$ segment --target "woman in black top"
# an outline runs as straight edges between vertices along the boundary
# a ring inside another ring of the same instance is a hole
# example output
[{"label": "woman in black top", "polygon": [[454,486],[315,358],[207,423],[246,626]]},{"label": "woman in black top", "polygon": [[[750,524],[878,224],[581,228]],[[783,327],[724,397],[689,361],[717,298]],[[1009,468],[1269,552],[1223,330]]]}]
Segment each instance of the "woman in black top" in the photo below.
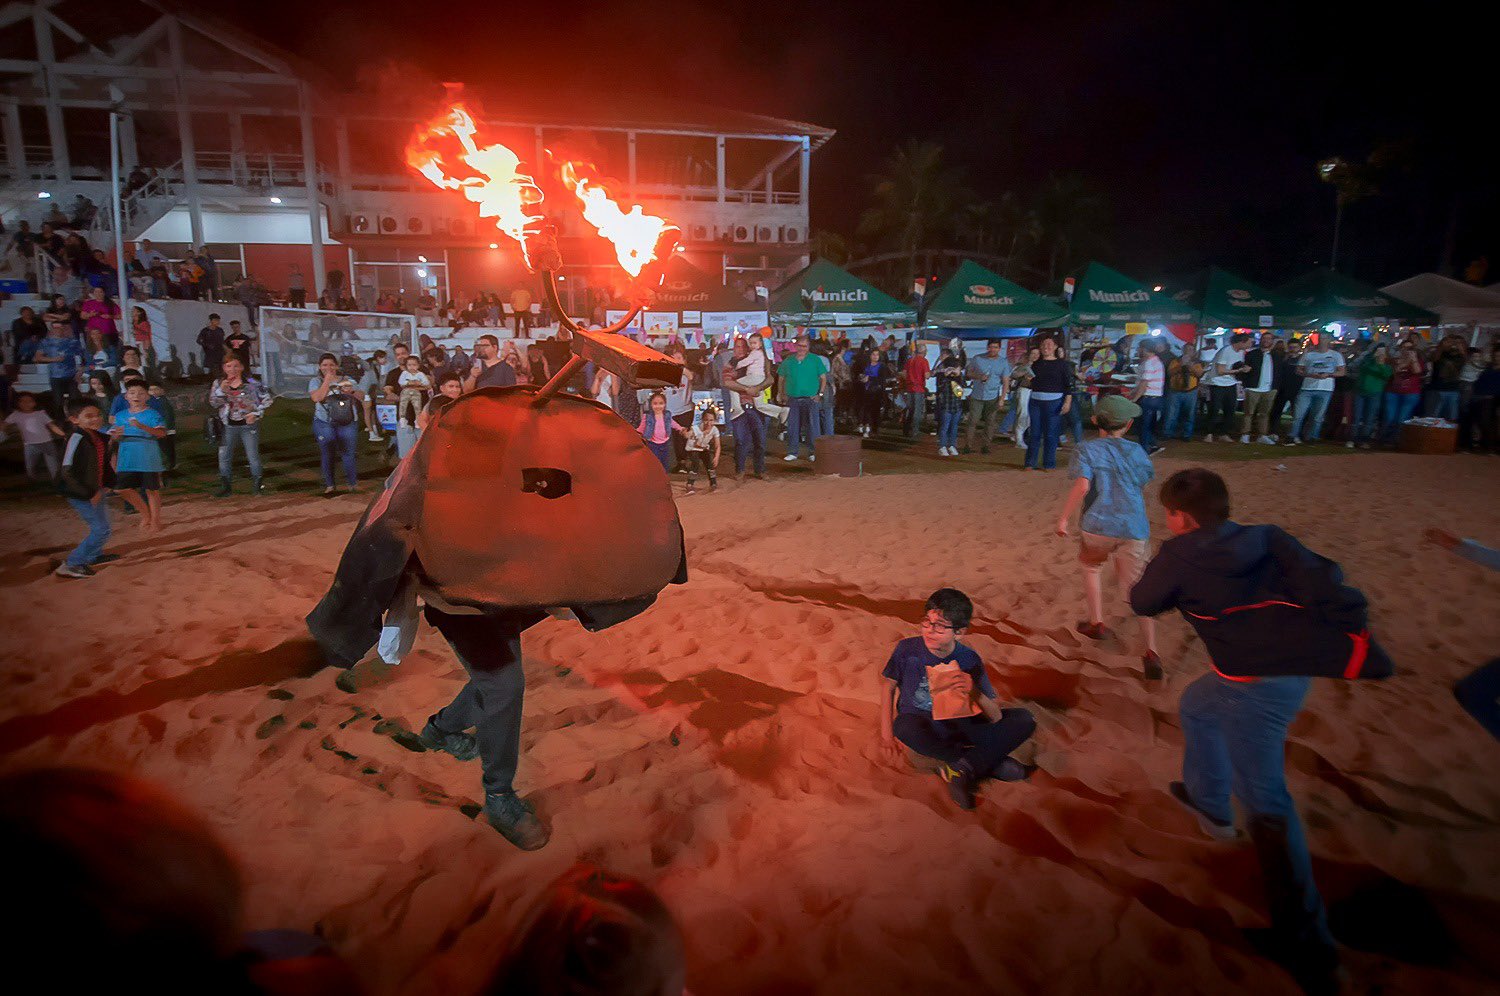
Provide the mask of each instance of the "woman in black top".
[{"label": "woman in black top", "polygon": [[1049,336],[1040,341],[1042,358],[1032,363],[1031,399],[1029,404],[1030,426],[1027,435],[1026,468],[1052,470],[1056,465],[1056,454],[1060,433],[1062,416],[1069,412],[1072,404],[1073,378],[1070,364],[1059,355],[1057,341]]}]

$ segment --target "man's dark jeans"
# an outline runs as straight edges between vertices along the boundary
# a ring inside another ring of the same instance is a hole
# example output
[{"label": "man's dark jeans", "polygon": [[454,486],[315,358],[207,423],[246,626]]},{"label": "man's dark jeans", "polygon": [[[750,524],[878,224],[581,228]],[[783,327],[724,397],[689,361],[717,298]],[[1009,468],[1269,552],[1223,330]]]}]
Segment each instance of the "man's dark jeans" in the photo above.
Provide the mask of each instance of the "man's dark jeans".
[{"label": "man's dark jeans", "polygon": [[513,781],[518,765],[525,679],[521,661],[520,631],[535,619],[443,613],[429,606],[425,609],[427,621],[447,639],[470,678],[452,702],[432,717],[433,724],[444,733],[460,733],[472,728],[476,731],[485,792],[490,794],[513,792]]},{"label": "man's dark jeans", "polygon": [[1035,718],[1024,708],[1002,709],[1000,720],[993,722],[983,715],[961,719],[935,720],[929,716],[903,712],[894,718],[893,732],[900,741],[916,753],[952,764],[965,759],[977,778],[989,777],[1001,762],[1032,735],[1036,727]]}]

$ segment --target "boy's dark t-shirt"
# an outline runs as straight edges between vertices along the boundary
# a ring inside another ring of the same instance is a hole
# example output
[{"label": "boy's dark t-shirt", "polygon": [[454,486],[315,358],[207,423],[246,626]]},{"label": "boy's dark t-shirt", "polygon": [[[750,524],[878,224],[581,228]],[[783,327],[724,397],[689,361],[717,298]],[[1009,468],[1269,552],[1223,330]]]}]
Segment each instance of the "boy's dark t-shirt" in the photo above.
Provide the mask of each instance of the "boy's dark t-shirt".
[{"label": "boy's dark t-shirt", "polygon": [[883,672],[883,676],[896,682],[899,690],[898,713],[931,716],[933,703],[928,684],[926,668],[947,662],[956,662],[962,671],[971,676],[978,691],[991,698],[997,697],[977,653],[961,643],[956,643],[952,652],[944,657],[935,656],[926,647],[921,637],[912,637],[901,640],[896,646]]}]

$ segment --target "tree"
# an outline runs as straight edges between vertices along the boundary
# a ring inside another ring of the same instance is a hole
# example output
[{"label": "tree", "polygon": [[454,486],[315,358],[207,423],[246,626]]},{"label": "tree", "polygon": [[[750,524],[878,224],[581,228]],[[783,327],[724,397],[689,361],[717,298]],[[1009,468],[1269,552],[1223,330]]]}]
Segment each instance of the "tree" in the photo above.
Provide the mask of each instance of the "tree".
[{"label": "tree", "polygon": [[810,255],[816,258],[820,258],[841,266],[848,262],[851,256],[849,241],[840,234],[826,230],[819,230],[812,233],[809,243]]},{"label": "tree", "polygon": [[919,271],[917,261],[922,250],[936,248],[959,231],[963,209],[974,199],[963,184],[961,171],[945,165],[942,145],[911,140],[895,150],[887,160],[882,172],[871,177],[874,198],[872,206],[863,213],[858,234],[875,247],[898,250],[905,254],[905,271],[898,282],[909,288]]},{"label": "tree", "polygon": [[1047,282],[1051,284],[1059,275],[1087,261],[1087,257],[1105,245],[1104,231],[1107,223],[1107,207],[1104,199],[1079,173],[1048,176],[1038,195],[1034,212],[1038,241],[1045,254]]}]

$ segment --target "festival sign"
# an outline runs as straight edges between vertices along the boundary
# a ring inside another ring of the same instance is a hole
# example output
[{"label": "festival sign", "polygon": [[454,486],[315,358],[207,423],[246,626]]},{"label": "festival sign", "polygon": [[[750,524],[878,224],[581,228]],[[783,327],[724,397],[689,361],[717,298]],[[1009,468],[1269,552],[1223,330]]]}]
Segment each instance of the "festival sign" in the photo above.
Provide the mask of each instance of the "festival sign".
[{"label": "festival sign", "polygon": [[1157,292],[1097,262],[1091,262],[1078,282],[1071,303],[1071,320],[1073,324],[1122,326],[1126,322],[1141,322],[1170,324],[1195,322],[1198,316],[1191,306],[1164,293]]},{"label": "festival sign", "polygon": [[771,295],[769,307],[771,325],[834,326],[913,325],[916,319],[915,311],[894,298],[833,264],[820,259],[794,276]]},{"label": "festival sign", "polygon": [[1067,308],[1026,290],[972,261],[965,260],[955,274],[937,293],[929,306],[923,322],[923,328],[967,329],[1030,328],[1059,325],[1068,319]]}]

